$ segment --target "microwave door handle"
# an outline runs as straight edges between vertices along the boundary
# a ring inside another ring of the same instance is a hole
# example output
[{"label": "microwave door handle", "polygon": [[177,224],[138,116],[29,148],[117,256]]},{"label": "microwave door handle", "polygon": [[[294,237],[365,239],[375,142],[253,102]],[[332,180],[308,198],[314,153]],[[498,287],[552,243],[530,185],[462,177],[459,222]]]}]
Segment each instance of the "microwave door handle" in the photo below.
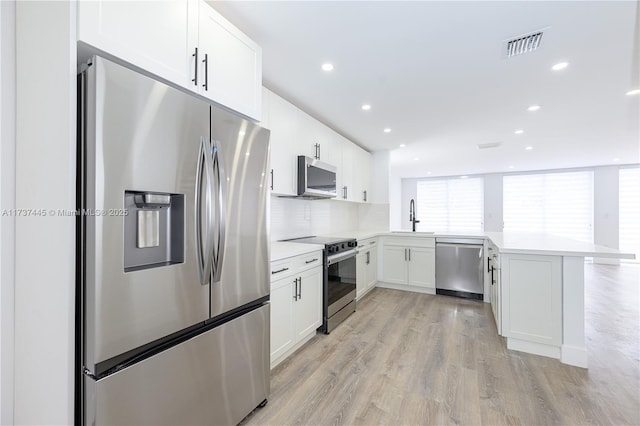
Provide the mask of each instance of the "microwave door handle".
[{"label": "microwave door handle", "polygon": [[218,184],[216,193],[218,210],[216,217],[217,221],[218,239],[215,245],[214,259],[213,282],[219,282],[221,278],[222,267],[224,259],[225,243],[225,232],[226,228],[225,223],[226,206],[224,190],[224,186],[225,176],[224,171],[221,165],[219,148],[214,140],[212,140],[214,157],[213,160],[213,168],[215,172]]}]

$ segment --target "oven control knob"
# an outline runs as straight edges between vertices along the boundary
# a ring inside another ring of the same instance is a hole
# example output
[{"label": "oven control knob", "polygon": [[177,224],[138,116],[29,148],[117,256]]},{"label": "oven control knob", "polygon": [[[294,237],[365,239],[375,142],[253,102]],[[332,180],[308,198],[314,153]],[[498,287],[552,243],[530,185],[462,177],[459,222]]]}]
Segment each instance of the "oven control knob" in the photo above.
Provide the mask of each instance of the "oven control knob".
[{"label": "oven control knob", "polygon": [[342,249],[346,248],[345,247],[345,245],[343,242],[342,244]]}]

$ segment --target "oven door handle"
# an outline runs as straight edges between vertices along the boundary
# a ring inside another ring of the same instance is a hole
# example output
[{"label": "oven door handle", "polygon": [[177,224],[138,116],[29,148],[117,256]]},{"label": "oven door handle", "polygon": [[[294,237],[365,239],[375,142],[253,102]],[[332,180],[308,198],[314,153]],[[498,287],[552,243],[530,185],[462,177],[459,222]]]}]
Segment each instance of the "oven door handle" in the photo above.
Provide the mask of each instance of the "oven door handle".
[{"label": "oven door handle", "polygon": [[358,252],[355,248],[348,251],[343,252],[335,255],[329,256],[327,258],[327,265],[331,265],[351,257],[355,257]]}]

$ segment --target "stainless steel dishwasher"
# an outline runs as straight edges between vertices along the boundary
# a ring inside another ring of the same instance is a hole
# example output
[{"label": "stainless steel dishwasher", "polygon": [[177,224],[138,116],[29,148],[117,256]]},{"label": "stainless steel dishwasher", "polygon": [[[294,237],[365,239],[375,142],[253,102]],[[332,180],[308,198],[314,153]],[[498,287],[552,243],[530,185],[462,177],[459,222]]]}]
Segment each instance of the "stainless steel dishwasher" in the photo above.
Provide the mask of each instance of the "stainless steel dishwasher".
[{"label": "stainless steel dishwasher", "polygon": [[436,293],[438,294],[482,300],[484,291],[484,272],[483,239],[451,238],[436,238]]}]

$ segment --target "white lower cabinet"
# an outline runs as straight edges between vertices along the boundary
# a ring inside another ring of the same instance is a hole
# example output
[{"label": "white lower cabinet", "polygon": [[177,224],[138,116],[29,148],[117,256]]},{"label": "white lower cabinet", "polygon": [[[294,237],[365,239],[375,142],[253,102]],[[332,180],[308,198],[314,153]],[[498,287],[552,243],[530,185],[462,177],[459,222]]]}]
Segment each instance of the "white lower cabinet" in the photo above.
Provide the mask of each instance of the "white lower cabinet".
[{"label": "white lower cabinet", "polygon": [[503,335],[508,338],[508,348],[532,351],[541,355],[549,355],[543,345],[549,345],[557,348],[562,342],[562,258],[558,256],[504,254],[500,255],[500,282],[501,286],[502,328]]},{"label": "white lower cabinet", "polygon": [[270,302],[271,306],[271,368],[273,368],[305,343],[316,334],[316,330],[322,323],[322,284],[323,280],[322,257],[322,250],[310,254],[293,257],[271,263],[272,276]]},{"label": "white lower cabinet", "polygon": [[366,294],[373,288],[374,288],[377,280],[378,257],[377,252],[377,238],[370,238],[358,242],[358,250],[359,252],[356,258],[356,287],[357,291],[356,296],[357,300],[361,299]]},{"label": "white lower cabinet", "polygon": [[435,238],[403,237],[384,237],[383,241],[381,277],[379,286],[402,289],[427,293],[435,294]]},{"label": "white lower cabinet", "polygon": [[496,247],[489,244],[488,251],[488,279],[489,299],[497,330],[499,335],[502,335],[502,309],[501,305],[502,301],[501,296],[501,281],[500,256]]}]

